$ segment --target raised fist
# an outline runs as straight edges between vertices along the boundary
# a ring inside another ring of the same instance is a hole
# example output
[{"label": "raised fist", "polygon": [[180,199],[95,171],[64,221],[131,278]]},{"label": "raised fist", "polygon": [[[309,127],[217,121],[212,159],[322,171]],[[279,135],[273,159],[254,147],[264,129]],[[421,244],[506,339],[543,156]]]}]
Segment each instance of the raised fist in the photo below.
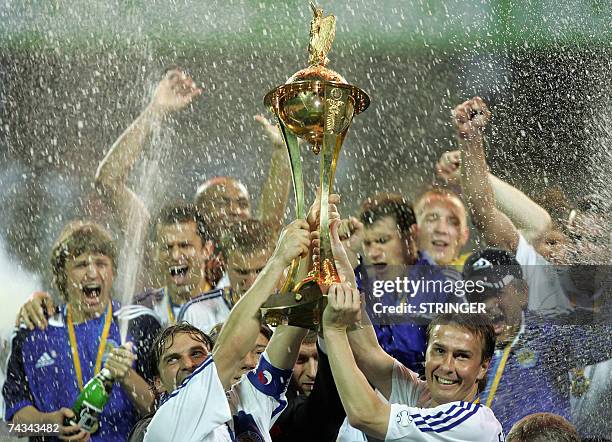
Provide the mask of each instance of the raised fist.
[{"label": "raised fist", "polygon": [[483,132],[491,117],[491,113],[486,104],[480,97],[475,97],[457,106],[453,111],[453,120],[459,136],[462,139],[469,140],[482,135]]},{"label": "raised fist", "polygon": [[193,80],[190,76],[178,69],[174,69],[167,72],[156,88],[151,103],[151,105],[154,110],[163,114],[181,110],[188,106],[198,96],[202,94],[202,89],[198,88]]},{"label": "raised fist", "polygon": [[436,164],[436,168],[435,168],[437,177],[449,184],[453,184],[458,182],[460,178],[461,152],[458,150],[445,152],[440,158]]}]

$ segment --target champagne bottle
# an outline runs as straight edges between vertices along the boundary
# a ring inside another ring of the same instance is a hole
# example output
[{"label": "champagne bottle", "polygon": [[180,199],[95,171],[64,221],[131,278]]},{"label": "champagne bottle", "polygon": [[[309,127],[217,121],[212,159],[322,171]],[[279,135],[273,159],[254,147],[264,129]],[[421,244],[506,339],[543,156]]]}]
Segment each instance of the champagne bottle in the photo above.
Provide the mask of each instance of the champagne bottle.
[{"label": "champagne bottle", "polygon": [[104,367],[99,373],[89,380],[77,398],[72,408],[75,417],[64,425],[78,425],[87,432],[94,433],[99,427],[99,417],[109,399],[113,383],[110,371]]}]

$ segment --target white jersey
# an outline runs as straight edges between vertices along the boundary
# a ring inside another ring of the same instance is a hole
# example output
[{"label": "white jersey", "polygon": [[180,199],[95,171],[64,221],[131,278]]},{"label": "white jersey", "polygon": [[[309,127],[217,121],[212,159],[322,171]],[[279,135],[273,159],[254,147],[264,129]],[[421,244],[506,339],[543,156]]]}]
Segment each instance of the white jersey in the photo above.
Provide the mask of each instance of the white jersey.
[{"label": "white jersey", "polygon": [[224,289],[216,289],[193,298],[186,303],[182,305],[176,317],[176,322],[186,321],[187,322],[208,334],[213,327],[218,323],[227,321],[230,311],[223,295]]},{"label": "white jersey", "polygon": [[520,264],[529,289],[528,309],[545,315],[554,314],[561,314],[570,312],[572,307],[567,297],[565,296],[559,276],[553,266],[535,250],[533,246],[520,234],[516,254],[516,260]]},{"label": "white jersey", "polygon": [[169,295],[166,289],[163,288],[152,291],[146,292],[137,299],[137,303],[148,307],[152,309],[162,326],[166,327],[182,321],[188,322],[207,334],[215,324],[225,321],[229,315],[229,308],[224,297],[224,289],[217,289],[203,293],[181,305],[176,305],[171,302]]},{"label": "white jersey", "polygon": [[177,389],[164,398],[148,426],[144,438],[145,442],[227,442],[232,441],[227,424],[231,419],[231,413],[225,393],[217,372],[212,356],[210,356],[186,378]]},{"label": "white jersey", "polygon": [[422,408],[422,403],[428,399],[428,393],[425,383],[417,378],[417,375],[396,361],[394,365],[389,422],[385,441],[438,442],[501,442],[505,440],[501,425],[489,408],[480,404],[460,401],[451,402],[431,408]]},{"label": "white jersey", "polygon": [[292,370],[284,370],[276,368],[270,363],[266,351],[261,357],[256,369],[243,376],[239,383],[235,384],[227,395],[233,417],[233,430],[237,441],[262,441],[271,442],[270,430],[276,420],[287,404],[285,393],[291,378]]}]

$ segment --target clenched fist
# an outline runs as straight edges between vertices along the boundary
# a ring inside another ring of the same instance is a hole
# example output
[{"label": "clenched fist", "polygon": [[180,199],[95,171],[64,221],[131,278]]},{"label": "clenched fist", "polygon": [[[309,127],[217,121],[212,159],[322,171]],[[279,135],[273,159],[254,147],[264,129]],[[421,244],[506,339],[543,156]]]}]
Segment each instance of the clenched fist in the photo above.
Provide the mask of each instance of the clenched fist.
[{"label": "clenched fist", "polygon": [[457,106],[453,111],[453,120],[459,136],[461,139],[468,140],[481,136],[491,117],[491,113],[483,99],[479,97],[475,97]]}]

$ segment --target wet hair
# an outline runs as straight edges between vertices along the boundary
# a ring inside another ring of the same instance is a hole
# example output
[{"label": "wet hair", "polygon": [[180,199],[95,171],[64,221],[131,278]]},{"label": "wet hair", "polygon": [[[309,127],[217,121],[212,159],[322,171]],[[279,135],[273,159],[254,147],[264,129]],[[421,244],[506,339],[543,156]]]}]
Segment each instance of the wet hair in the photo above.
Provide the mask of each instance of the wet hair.
[{"label": "wet hair", "polygon": [[[481,362],[491,360],[494,354],[496,342],[496,336],[492,322],[487,315],[483,314],[448,313],[435,316],[428,326],[427,331],[427,337],[428,343],[435,327],[442,325],[452,325],[466,330],[476,337],[480,338],[481,344]],[[486,376],[479,381],[478,388],[479,393],[486,388]]]},{"label": "wet hair", "polygon": [[221,241],[221,251],[226,261],[230,253],[234,252],[238,252],[246,255],[250,255],[265,250],[270,250],[275,246],[276,238],[278,235],[272,227],[268,224],[256,219],[249,219],[237,222],[232,224],[224,235]]},{"label": "wet hair", "polygon": [[52,248],[50,261],[52,269],[54,282],[61,296],[66,299],[66,271],[65,267],[68,260],[73,259],[84,253],[98,253],[106,256],[111,260],[113,271],[116,272],[117,264],[117,249],[114,241],[110,233],[100,225],[92,221],[86,220],[74,220],[67,224],[62,231]]},{"label": "wet hair", "polygon": [[200,238],[203,245],[208,241],[211,240],[211,235],[207,227],[203,217],[197,207],[193,204],[179,203],[173,203],[162,208],[155,219],[156,221],[154,232],[154,240],[157,239],[158,226],[164,226],[181,223],[195,222],[197,229],[197,233]]},{"label": "wet hair", "polygon": [[268,341],[272,338],[273,332],[271,328],[266,324],[265,323],[261,323],[259,333],[263,334],[268,340]]},{"label": "wet hair", "polygon": [[400,231],[405,238],[410,238],[410,229],[412,225],[416,224],[416,218],[411,204],[402,196],[398,194],[388,193],[384,193],[367,198],[362,205],[360,216],[360,220],[365,226],[369,226],[386,217],[392,217],[395,221]]},{"label": "wet hair", "polygon": [[308,345],[316,344],[318,337],[317,331],[309,330],[302,342],[302,344],[310,344]]},{"label": "wet hair", "polygon": [[514,424],[507,436],[506,441],[509,442],[580,442],[580,438],[574,426],[561,416],[550,413],[535,413],[524,417]]},{"label": "wet hair", "polygon": [[[212,327],[210,331],[210,337],[213,344],[215,344],[218,338],[222,328],[224,324],[223,322],[219,322]],[[273,333],[272,329],[268,326],[266,324],[262,323],[260,327],[259,333],[263,334],[269,341],[271,338]]]},{"label": "wet hair", "polygon": [[195,340],[203,344],[209,352],[212,351],[213,346],[213,342],[208,335],[192,325],[186,322],[180,322],[180,323],[170,326],[161,331],[155,339],[150,352],[150,360],[153,377],[160,377],[159,366],[163,353],[166,349],[171,347],[175,336],[182,333],[191,335],[190,336]]},{"label": "wet hair", "polygon": [[[421,203],[426,197],[431,196],[438,196],[442,198],[453,198],[459,201],[465,209],[465,205],[460,195],[448,187],[443,186],[439,185],[429,185],[421,190],[418,194],[414,201],[413,207],[416,213],[418,212],[418,208]],[[467,212],[466,215],[467,218]]]}]

